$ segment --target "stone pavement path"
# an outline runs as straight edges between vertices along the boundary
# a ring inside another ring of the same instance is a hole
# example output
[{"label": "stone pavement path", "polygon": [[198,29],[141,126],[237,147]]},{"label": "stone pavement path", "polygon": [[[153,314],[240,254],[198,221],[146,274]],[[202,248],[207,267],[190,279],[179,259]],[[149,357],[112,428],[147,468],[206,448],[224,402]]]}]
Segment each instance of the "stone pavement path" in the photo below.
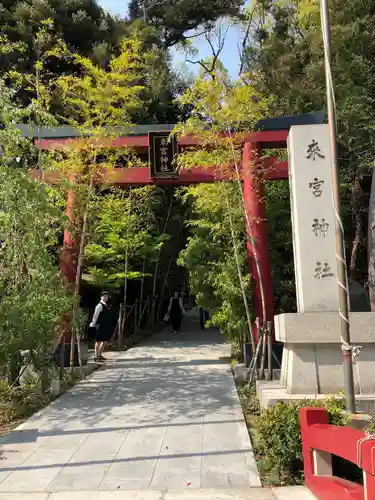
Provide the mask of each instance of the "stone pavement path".
[{"label": "stone pavement path", "polygon": [[[122,499],[157,500],[167,491],[181,491],[192,496],[182,497],[196,500],[206,498],[210,489],[222,489],[222,497],[215,493],[215,499],[239,498],[266,499],[274,497],[266,490],[254,489],[251,496],[225,496],[228,488],[238,488],[238,494],[246,488],[260,486],[260,481],[234,383],[228,365],[229,348],[216,331],[201,331],[195,313],[190,311],[180,334],[174,336],[167,330],[151,338],[144,344],[122,353],[108,353],[109,360],[105,366],[6,436],[0,443],[0,498],[57,499]],[[203,497],[198,489],[208,489]],[[28,495],[9,495],[18,492]]]}]

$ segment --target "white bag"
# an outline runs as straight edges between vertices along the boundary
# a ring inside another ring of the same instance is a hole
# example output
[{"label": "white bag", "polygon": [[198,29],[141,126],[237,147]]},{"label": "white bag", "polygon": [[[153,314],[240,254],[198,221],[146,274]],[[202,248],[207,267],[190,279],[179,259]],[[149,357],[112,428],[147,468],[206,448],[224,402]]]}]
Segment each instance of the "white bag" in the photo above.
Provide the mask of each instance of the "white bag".
[{"label": "white bag", "polygon": [[169,314],[168,313],[164,316],[163,321],[168,322],[169,320]]}]

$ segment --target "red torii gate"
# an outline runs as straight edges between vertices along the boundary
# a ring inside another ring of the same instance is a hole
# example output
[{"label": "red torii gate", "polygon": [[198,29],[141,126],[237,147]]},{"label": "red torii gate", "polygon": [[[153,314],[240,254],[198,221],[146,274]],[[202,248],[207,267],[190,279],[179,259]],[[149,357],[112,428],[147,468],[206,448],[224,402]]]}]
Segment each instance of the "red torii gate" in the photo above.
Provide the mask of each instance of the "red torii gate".
[{"label": "red torii gate", "polygon": [[[270,130],[263,130],[241,136],[243,147],[241,175],[243,183],[244,205],[245,215],[251,223],[252,235],[255,251],[249,237],[247,241],[247,248],[250,271],[253,278],[253,302],[255,314],[262,321],[263,317],[260,275],[262,279],[264,294],[266,320],[273,320],[274,312],[274,299],[272,285],[272,275],[268,242],[268,226],[264,195],[264,181],[271,180],[283,180],[288,179],[288,164],[275,156],[262,158],[262,150],[286,148],[290,125],[297,125],[321,122],[321,113],[279,118],[273,121],[280,124],[282,129]],[[216,169],[209,169],[195,168],[180,171],[177,178],[159,179],[150,178],[149,168],[139,167],[127,168],[115,168],[111,176],[111,183],[118,185],[182,185],[215,182],[219,180]],[[111,140],[111,145],[121,148],[130,147],[140,152],[145,152],[149,149],[147,126],[135,127],[135,134],[122,136]],[[61,270],[70,282],[74,282],[76,275],[76,265],[74,247],[74,242],[69,232],[65,230],[64,237],[64,249],[61,260]],[[53,135],[49,131],[49,137],[37,141],[42,149],[54,149],[69,141],[73,140],[77,136],[71,128],[70,135],[64,127],[64,134],[59,135],[58,129]],[[179,149],[199,145],[199,138],[187,136],[179,138]],[[71,192],[67,201],[67,216],[71,218],[71,208],[74,200]],[[159,125],[157,131],[170,131],[173,126],[169,125],[165,126]],[[259,275],[255,259],[255,252],[258,258],[259,270]],[[143,133],[137,133],[137,129],[144,129]],[[249,232],[246,223],[245,230]],[[151,126],[155,131],[155,126]]]}]

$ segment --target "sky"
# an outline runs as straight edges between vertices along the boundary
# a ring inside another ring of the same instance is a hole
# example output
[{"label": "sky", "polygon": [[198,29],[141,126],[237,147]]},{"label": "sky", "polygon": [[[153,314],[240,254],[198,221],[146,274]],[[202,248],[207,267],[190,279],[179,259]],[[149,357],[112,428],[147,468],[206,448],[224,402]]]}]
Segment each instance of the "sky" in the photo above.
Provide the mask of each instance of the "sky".
[{"label": "sky", "polygon": [[[239,28],[231,26],[229,29],[227,34],[223,51],[220,58],[232,77],[236,77],[238,72],[239,64],[239,58],[237,46],[239,38]],[[98,2],[103,8],[116,14],[123,16],[126,14],[128,1],[126,0],[98,0]],[[205,58],[211,56],[211,50],[206,40],[202,36],[202,39],[195,39],[195,45],[199,51],[197,56],[195,56],[194,60]],[[173,50],[172,53],[174,66],[179,67],[184,63],[185,56]],[[199,69],[199,65],[186,64],[190,71],[195,72]]]}]

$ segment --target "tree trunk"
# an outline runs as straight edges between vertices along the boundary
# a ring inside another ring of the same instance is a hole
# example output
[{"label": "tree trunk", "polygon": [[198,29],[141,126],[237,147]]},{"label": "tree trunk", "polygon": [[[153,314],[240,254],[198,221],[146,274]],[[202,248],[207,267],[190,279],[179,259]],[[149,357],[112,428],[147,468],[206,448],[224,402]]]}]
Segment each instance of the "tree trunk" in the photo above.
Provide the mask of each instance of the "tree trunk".
[{"label": "tree trunk", "polygon": [[9,361],[8,368],[8,380],[9,384],[14,384],[18,382],[19,385],[19,375],[20,369],[22,365],[22,358],[19,352],[17,352],[12,355]]},{"label": "tree trunk", "polygon": [[[157,259],[155,264],[153,284],[152,301],[151,322],[151,326],[154,326],[155,322],[156,306],[156,299],[155,297],[156,295],[157,279],[159,267],[159,263],[161,251],[161,246],[158,250]],[[167,229],[170,216],[172,208],[173,200],[173,193],[172,193],[167,214],[165,222],[164,227],[163,233],[165,233]]]},{"label": "tree trunk", "polygon": [[44,347],[42,364],[41,377],[41,393],[44,394],[48,391],[49,385],[49,371],[48,369],[49,365],[49,361],[48,354],[45,348]]},{"label": "tree trunk", "polygon": [[126,317],[127,317],[127,298],[128,276],[129,247],[128,243],[130,228],[131,203],[131,196],[132,192],[130,187],[129,193],[128,208],[128,223],[126,231],[126,242],[124,266],[124,284],[123,307],[123,323],[120,325],[118,333],[118,347],[119,351],[122,348]]},{"label": "tree trunk", "polygon": [[73,374],[74,368],[74,364],[75,342],[77,342],[77,351],[81,378],[83,378],[83,369],[81,356],[79,332],[77,332],[75,324],[79,306],[78,299],[79,301],[79,292],[81,276],[83,265],[84,254],[88,221],[88,212],[94,177],[94,173],[92,173],[90,180],[89,190],[86,202],[86,205],[83,220],[81,233],[79,250],[74,291],[75,302],[73,307],[72,324],[71,349],[70,354],[70,373]]},{"label": "tree trunk", "polygon": [[352,190],[352,195],[351,199],[352,209],[354,214],[355,228],[355,233],[352,246],[352,249],[349,267],[349,274],[350,278],[354,280],[356,277],[356,269],[358,254],[358,252],[363,240],[362,237],[362,216],[361,216],[363,208],[363,191],[359,181],[358,175],[356,175],[353,185]]},{"label": "tree trunk", "polygon": [[59,379],[61,383],[62,384],[64,380],[65,368],[65,339],[64,335],[61,335],[60,344],[59,363]]},{"label": "tree trunk", "polygon": [[[254,354],[256,348],[254,334],[252,327],[252,322],[251,313],[245,288],[244,286],[240,263],[238,250],[236,237],[234,229],[233,220],[230,208],[228,197],[224,190],[224,196],[225,198],[228,216],[232,242],[235,259],[240,287],[244,305],[246,314],[249,335],[252,346],[252,351]],[[223,170],[222,173],[223,176]]]},{"label": "tree trunk", "polygon": [[350,278],[354,280],[356,279],[356,268],[358,253],[360,246],[362,242],[362,221],[361,214],[358,209],[355,214],[355,234],[353,242],[350,262],[349,273]]},{"label": "tree trunk", "polygon": [[160,298],[158,306],[157,315],[157,323],[160,319],[160,316],[161,310],[163,303],[163,299],[167,281],[168,279],[171,266],[172,260],[174,256],[172,255],[169,260],[168,267],[163,282],[160,293]]}]

